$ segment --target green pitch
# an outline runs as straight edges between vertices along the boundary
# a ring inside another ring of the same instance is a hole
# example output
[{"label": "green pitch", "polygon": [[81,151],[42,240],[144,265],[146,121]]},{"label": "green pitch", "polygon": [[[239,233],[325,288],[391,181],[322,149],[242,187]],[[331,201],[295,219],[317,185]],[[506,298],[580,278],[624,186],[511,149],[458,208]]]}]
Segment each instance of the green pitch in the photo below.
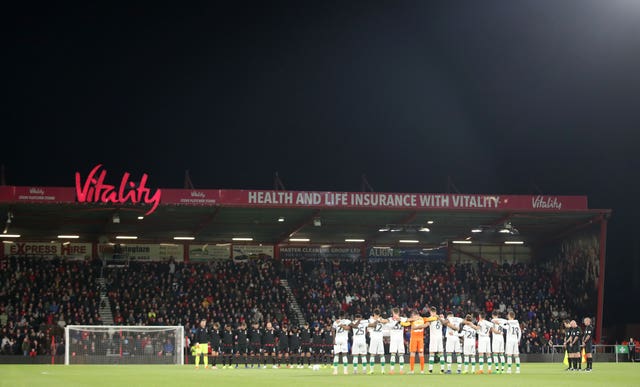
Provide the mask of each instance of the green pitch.
[{"label": "green pitch", "polygon": [[537,363],[522,363],[522,374],[442,375],[391,375],[378,373],[373,375],[354,374],[342,375],[342,365],[339,369],[340,375],[333,376],[331,368],[326,368],[315,371],[308,369],[202,369],[194,369],[193,365],[178,366],[158,365],[74,365],[70,366],[58,365],[0,365],[0,386],[58,387],[79,386],[124,386],[128,387],[147,386],[231,386],[237,387],[262,385],[277,386],[332,386],[360,386],[367,387],[397,385],[443,385],[448,387],[461,386],[524,386],[547,387],[562,385],[568,387],[580,387],[609,385],[616,386],[638,386],[640,378],[640,363],[594,363],[594,371],[590,373],[565,372],[563,364]]}]

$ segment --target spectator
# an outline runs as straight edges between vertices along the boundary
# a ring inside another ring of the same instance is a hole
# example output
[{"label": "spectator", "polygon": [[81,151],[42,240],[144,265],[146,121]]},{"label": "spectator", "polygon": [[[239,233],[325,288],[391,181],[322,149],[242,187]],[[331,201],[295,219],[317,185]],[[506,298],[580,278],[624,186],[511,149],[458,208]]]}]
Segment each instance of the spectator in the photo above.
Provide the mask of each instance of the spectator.
[{"label": "spectator", "polygon": [[[523,330],[527,332],[524,351],[539,352],[551,350],[550,344],[558,341],[558,321],[563,316],[575,316],[579,308],[583,308],[590,295],[582,294],[575,298],[567,296],[573,292],[568,285],[555,277],[557,267],[532,264],[454,264],[394,261],[371,262],[333,261],[286,261],[276,267],[270,259],[254,259],[240,264],[230,260],[199,263],[170,262],[175,268],[168,270],[165,262],[131,262],[129,267],[106,272],[106,287],[116,324],[167,325],[183,325],[188,329],[201,317],[224,324],[255,320],[281,323],[292,319],[293,313],[279,280],[285,275],[307,321],[324,326],[342,310],[350,314],[369,315],[375,306],[387,311],[394,306],[401,306],[404,314],[414,307],[420,310],[432,305],[441,310],[454,310],[460,313],[475,312],[480,308],[489,313],[495,308],[506,313],[507,305],[519,314]],[[50,334],[61,338],[65,324],[100,323],[96,266],[87,263],[25,258],[9,260],[10,270],[0,272],[0,283],[5,285],[0,294],[0,321],[3,331],[1,350],[20,354],[23,342],[50,342]],[[163,342],[151,344],[160,352]],[[20,298],[7,297],[2,294],[21,294]]]},{"label": "spectator", "polygon": [[173,355],[174,350],[174,346],[172,342],[169,338],[167,338],[163,346],[163,352],[165,356],[169,356]]},{"label": "spectator", "polygon": [[67,324],[64,318],[64,315],[62,314],[61,313],[57,322],[57,324],[60,328],[64,329]]},{"label": "spectator", "polygon": [[31,349],[31,345],[28,337],[25,337],[23,340],[21,345],[23,354],[25,357],[28,356]]}]

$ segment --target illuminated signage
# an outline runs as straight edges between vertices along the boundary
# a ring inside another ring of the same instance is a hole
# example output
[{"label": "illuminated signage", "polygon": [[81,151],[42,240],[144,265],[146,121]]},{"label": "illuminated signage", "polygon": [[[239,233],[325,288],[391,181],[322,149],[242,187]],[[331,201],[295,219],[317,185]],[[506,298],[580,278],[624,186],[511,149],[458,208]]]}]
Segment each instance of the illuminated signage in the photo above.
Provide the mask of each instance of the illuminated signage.
[{"label": "illuminated signage", "polygon": [[107,172],[104,168],[101,171],[102,163],[93,168],[83,183],[79,172],[75,172],[76,188],[76,193],[78,202],[94,203],[104,203],[123,204],[127,202],[134,204],[144,203],[151,206],[150,210],[144,215],[149,215],[155,211],[160,202],[162,190],[158,189],[152,194],[151,190],[146,186],[148,175],[143,174],[138,184],[129,180],[130,174],[125,171],[118,187],[105,183],[105,179]]}]

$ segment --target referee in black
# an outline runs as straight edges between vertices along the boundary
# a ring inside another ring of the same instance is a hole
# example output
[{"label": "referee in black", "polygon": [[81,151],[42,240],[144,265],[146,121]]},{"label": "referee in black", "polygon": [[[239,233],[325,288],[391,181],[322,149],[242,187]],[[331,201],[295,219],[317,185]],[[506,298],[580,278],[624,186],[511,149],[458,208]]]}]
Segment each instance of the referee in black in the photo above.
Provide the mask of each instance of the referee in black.
[{"label": "referee in black", "polygon": [[570,345],[572,337],[572,329],[570,324],[570,320],[566,319],[563,322],[565,330],[563,346],[567,353],[568,361],[568,367],[565,371],[573,371],[573,358],[571,354],[571,349]]},{"label": "referee in black", "polygon": [[574,371],[578,371],[581,370],[581,356],[580,352],[581,344],[582,333],[575,320],[571,320],[571,335],[569,355],[572,355],[574,366]]},{"label": "referee in black", "polygon": [[583,321],[585,325],[583,335],[582,342],[586,355],[586,367],[585,372],[592,372],[592,355],[593,333],[592,319],[586,316]]}]

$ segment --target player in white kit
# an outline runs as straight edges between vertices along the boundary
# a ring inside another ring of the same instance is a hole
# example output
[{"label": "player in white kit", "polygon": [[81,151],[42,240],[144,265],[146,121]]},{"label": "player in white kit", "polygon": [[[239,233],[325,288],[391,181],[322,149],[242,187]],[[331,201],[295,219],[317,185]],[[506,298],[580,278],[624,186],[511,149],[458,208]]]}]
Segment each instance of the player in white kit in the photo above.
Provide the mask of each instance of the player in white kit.
[{"label": "player in white kit", "polygon": [[504,333],[503,324],[505,324],[507,320],[500,318],[499,312],[495,309],[492,314],[492,322],[494,325],[492,329],[492,346],[493,360],[495,365],[496,373],[500,374],[504,372],[505,370],[504,343]]},{"label": "player in white kit", "polygon": [[369,324],[368,320],[363,320],[361,314],[355,314],[354,320],[351,324],[352,332],[352,345],[351,350],[353,366],[353,372],[357,374],[358,364],[358,356],[360,356],[362,367],[362,372],[366,373],[367,356],[366,331]]},{"label": "player in white kit", "polygon": [[493,323],[485,319],[485,312],[479,312],[478,315],[477,331],[478,335],[478,373],[480,374],[484,373],[484,364],[485,356],[486,354],[488,368],[487,372],[492,374],[492,363],[491,340],[490,333],[493,328]]},{"label": "player in white kit", "polygon": [[515,314],[513,311],[509,311],[506,323],[502,325],[505,328],[506,332],[505,353],[507,358],[507,373],[511,373],[512,365],[512,357],[516,364],[516,373],[520,373],[519,343],[521,338],[521,331],[519,322],[515,318]]},{"label": "player in white kit", "polygon": [[449,312],[447,315],[445,336],[446,338],[445,350],[447,354],[447,369],[446,373],[450,374],[453,358],[453,354],[455,353],[457,357],[457,365],[458,363],[457,373],[461,373],[462,363],[462,351],[459,334],[460,325],[463,319],[458,317],[454,317],[453,313]]},{"label": "player in white kit", "polygon": [[445,367],[444,348],[443,339],[443,329],[445,320],[443,315],[438,316],[436,307],[429,307],[430,317],[436,317],[437,320],[429,322],[429,347],[428,372],[432,374],[436,355],[439,357],[440,369],[440,373],[445,373]]},{"label": "player in white kit", "polygon": [[375,357],[380,355],[381,373],[385,374],[385,357],[383,339],[383,334],[382,327],[389,321],[386,319],[382,319],[380,315],[380,310],[376,308],[373,312],[373,316],[370,317],[369,322],[369,334],[370,338],[369,351],[369,362],[370,360],[369,374],[374,374]]},{"label": "player in white kit", "polygon": [[476,361],[475,363],[476,347],[476,339],[478,326],[474,324],[472,320],[473,318],[471,314],[467,314],[462,324],[461,333],[463,338],[463,342],[464,366],[463,374],[467,374],[469,371],[469,363],[471,363],[471,373],[475,373],[475,369]]},{"label": "player in white kit", "polygon": [[392,317],[387,324],[390,331],[390,369],[389,373],[394,375],[395,369],[396,355],[399,361],[399,373],[403,375],[404,369],[403,371],[405,356],[404,333],[404,328],[400,323],[406,322],[407,318],[399,315],[399,308],[392,308]]},{"label": "player in white kit", "polygon": [[334,345],[333,374],[337,376],[338,370],[338,366],[340,355],[342,355],[343,370],[344,374],[348,374],[348,334],[351,327],[351,321],[345,318],[344,313],[341,313],[339,319],[333,322],[332,328],[335,332]]}]

